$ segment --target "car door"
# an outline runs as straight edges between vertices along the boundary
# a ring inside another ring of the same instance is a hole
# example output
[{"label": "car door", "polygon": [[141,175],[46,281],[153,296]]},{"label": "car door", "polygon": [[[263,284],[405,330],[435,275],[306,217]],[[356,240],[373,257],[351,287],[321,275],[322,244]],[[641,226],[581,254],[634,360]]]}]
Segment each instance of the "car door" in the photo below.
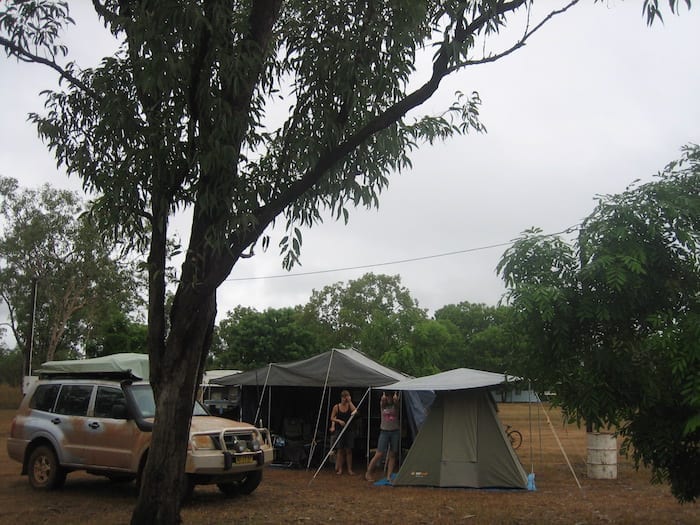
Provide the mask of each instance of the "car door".
[{"label": "car door", "polygon": [[89,461],[90,438],[92,433],[88,425],[87,414],[94,388],[93,384],[63,384],[59,393],[54,412],[51,416],[51,420],[57,431],[61,449],[63,453],[62,463],[83,466]]},{"label": "car door", "polygon": [[137,462],[133,459],[141,446],[140,439],[140,432],[132,418],[128,417],[126,400],[121,387],[98,385],[94,405],[92,416],[88,418],[88,426],[90,433],[90,464],[97,467],[131,470]]}]

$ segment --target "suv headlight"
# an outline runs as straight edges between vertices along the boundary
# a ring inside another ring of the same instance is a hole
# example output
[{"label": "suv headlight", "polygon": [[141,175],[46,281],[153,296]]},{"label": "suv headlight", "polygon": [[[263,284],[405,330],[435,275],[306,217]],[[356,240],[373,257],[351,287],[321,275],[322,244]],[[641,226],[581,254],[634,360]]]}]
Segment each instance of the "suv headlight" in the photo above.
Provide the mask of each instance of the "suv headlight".
[{"label": "suv headlight", "polygon": [[233,444],[233,450],[236,452],[240,453],[245,452],[247,448],[247,444],[245,441],[236,439],[235,440]]},{"label": "suv headlight", "polygon": [[215,444],[211,436],[207,435],[200,434],[198,435],[194,435],[191,440],[193,450],[215,450],[216,448]]}]

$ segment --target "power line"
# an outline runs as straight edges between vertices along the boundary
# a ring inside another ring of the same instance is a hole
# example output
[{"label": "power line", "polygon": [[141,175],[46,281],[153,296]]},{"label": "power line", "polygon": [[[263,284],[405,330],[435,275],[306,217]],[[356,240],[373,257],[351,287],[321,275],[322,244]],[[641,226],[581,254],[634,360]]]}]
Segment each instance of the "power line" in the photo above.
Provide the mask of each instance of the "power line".
[{"label": "power line", "polygon": [[[430,255],[418,257],[385,262],[354,266],[305,272],[281,274],[252,277],[231,278],[224,280],[227,282],[234,282],[273,279],[285,278],[324,274],[338,272],[374,268],[439,258],[503,247],[512,245],[515,241],[510,241],[501,243],[472,248]],[[537,236],[543,238],[569,233],[578,228],[578,223],[559,232],[547,234],[542,234]]]}]

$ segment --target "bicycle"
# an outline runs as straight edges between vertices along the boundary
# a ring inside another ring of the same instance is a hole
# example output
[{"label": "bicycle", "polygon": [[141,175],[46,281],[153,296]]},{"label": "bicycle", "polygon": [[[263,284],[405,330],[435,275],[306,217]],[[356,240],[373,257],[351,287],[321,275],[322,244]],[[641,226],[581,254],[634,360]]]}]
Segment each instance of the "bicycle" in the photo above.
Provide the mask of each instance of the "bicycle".
[{"label": "bicycle", "polygon": [[511,445],[514,450],[518,449],[522,443],[522,435],[519,431],[515,429],[510,425],[506,425],[506,434],[510,441]]}]

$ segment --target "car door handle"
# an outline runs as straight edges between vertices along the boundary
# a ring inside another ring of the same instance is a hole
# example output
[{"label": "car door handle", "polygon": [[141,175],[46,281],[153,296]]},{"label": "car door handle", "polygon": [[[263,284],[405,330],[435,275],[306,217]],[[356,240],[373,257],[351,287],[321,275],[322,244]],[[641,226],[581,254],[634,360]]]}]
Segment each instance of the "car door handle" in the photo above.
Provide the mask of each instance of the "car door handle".
[{"label": "car door handle", "polygon": [[100,424],[97,422],[92,422],[87,425],[92,429],[96,429],[99,428]]}]

